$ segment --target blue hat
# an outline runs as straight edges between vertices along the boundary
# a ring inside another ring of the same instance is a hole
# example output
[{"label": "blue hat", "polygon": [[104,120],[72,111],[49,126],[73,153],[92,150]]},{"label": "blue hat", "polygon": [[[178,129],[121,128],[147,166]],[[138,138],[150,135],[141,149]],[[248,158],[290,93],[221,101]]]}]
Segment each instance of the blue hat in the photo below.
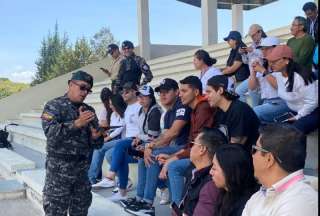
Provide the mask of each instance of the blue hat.
[{"label": "blue hat", "polygon": [[68,83],[72,80],[78,80],[87,82],[90,86],[91,89],[93,85],[93,77],[91,75],[84,71],[80,70],[79,70],[77,71],[73,73],[72,72],[72,76],[71,78],[68,82]]},{"label": "blue hat", "polygon": [[224,38],[224,41],[229,41],[227,40],[231,39],[238,41],[241,41],[242,37],[240,33],[241,32],[235,31],[230,31],[228,36]]},{"label": "blue hat", "polygon": [[115,44],[109,44],[107,49],[107,53],[110,54],[112,54],[114,50],[116,50],[120,48]]}]

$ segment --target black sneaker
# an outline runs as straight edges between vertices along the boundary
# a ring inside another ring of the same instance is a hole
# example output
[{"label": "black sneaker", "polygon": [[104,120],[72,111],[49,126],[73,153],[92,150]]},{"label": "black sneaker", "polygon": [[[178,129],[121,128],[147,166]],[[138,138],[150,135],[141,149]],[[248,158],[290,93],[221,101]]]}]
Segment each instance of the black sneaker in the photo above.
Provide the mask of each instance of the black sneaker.
[{"label": "black sneaker", "polygon": [[155,216],[155,208],[150,204],[143,201],[139,202],[136,202],[136,203],[129,206],[125,208],[125,211],[134,215],[139,216]]},{"label": "black sneaker", "polygon": [[134,196],[133,198],[129,198],[125,200],[121,200],[120,203],[124,208],[125,208],[134,204],[138,202],[139,202]]}]

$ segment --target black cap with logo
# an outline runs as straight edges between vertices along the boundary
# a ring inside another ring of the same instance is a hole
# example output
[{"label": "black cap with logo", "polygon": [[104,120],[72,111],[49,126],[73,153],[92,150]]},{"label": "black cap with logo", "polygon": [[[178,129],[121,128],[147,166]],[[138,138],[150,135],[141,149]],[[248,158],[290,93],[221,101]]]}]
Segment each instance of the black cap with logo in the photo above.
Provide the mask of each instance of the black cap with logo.
[{"label": "black cap with logo", "polygon": [[93,77],[91,75],[84,71],[80,70],[79,70],[77,71],[73,73],[72,72],[72,76],[71,79],[67,82],[70,82],[72,80],[78,80],[87,82],[90,86],[91,89],[93,85]]},{"label": "black cap with logo", "polygon": [[159,86],[155,88],[155,92],[159,92],[161,90],[175,90],[179,89],[178,83],[174,80],[169,78],[166,78],[162,80]]}]

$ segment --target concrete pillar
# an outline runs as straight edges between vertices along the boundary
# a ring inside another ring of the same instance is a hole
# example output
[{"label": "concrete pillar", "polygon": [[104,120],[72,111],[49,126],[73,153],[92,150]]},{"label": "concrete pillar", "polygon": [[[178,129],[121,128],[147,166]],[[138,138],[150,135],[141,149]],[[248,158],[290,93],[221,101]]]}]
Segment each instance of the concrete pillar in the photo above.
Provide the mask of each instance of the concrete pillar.
[{"label": "concrete pillar", "polygon": [[216,44],[218,40],[218,35],[217,8],[217,0],[201,0],[201,4],[202,22],[202,45],[205,46],[213,44]]},{"label": "concrete pillar", "polygon": [[146,59],[146,60],[150,59],[150,47],[151,47],[150,43],[150,39],[149,20],[149,5],[148,7],[149,0],[137,0],[137,7],[138,27],[138,41],[140,49],[140,55]]},{"label": "concrete pillar", "polygon": [[241,4],[232,4],[232,30],[234,30],[239,31],[242,35],[243,37],[243,5]]}]

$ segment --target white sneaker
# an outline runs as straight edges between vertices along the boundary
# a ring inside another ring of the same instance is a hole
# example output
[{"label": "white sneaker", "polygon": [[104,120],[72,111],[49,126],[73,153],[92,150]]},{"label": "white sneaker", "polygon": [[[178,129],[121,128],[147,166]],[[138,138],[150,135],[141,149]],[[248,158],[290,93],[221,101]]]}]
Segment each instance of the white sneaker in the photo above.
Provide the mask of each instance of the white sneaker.
[{"label": "white sneaker", "polygon": [[161,197],[160,198],[160,200],[159,204],[162,205],[166,205],[170,203],[169,194],[169,192],[168,188],[164,188],[166,189],[161,190],[163,189],[157,189],[157,196]]},{"label": "white sneaker", "polygon": [[115,186],[115,181],[113,180],[111,180],[107,178],[103,178],[100,182],[97,183],[92,185],[92,188],[96,188],[94,189],[101,188],[110,188]]},{"label": "white sneaker", "polygon": [[114,194],[110,197],[108,199],[113,202],[118,202],[122,200],[127,200],[128,199],[127,195],[123,196],[122,196],[120,192],[116,193],[112,193]]}]

